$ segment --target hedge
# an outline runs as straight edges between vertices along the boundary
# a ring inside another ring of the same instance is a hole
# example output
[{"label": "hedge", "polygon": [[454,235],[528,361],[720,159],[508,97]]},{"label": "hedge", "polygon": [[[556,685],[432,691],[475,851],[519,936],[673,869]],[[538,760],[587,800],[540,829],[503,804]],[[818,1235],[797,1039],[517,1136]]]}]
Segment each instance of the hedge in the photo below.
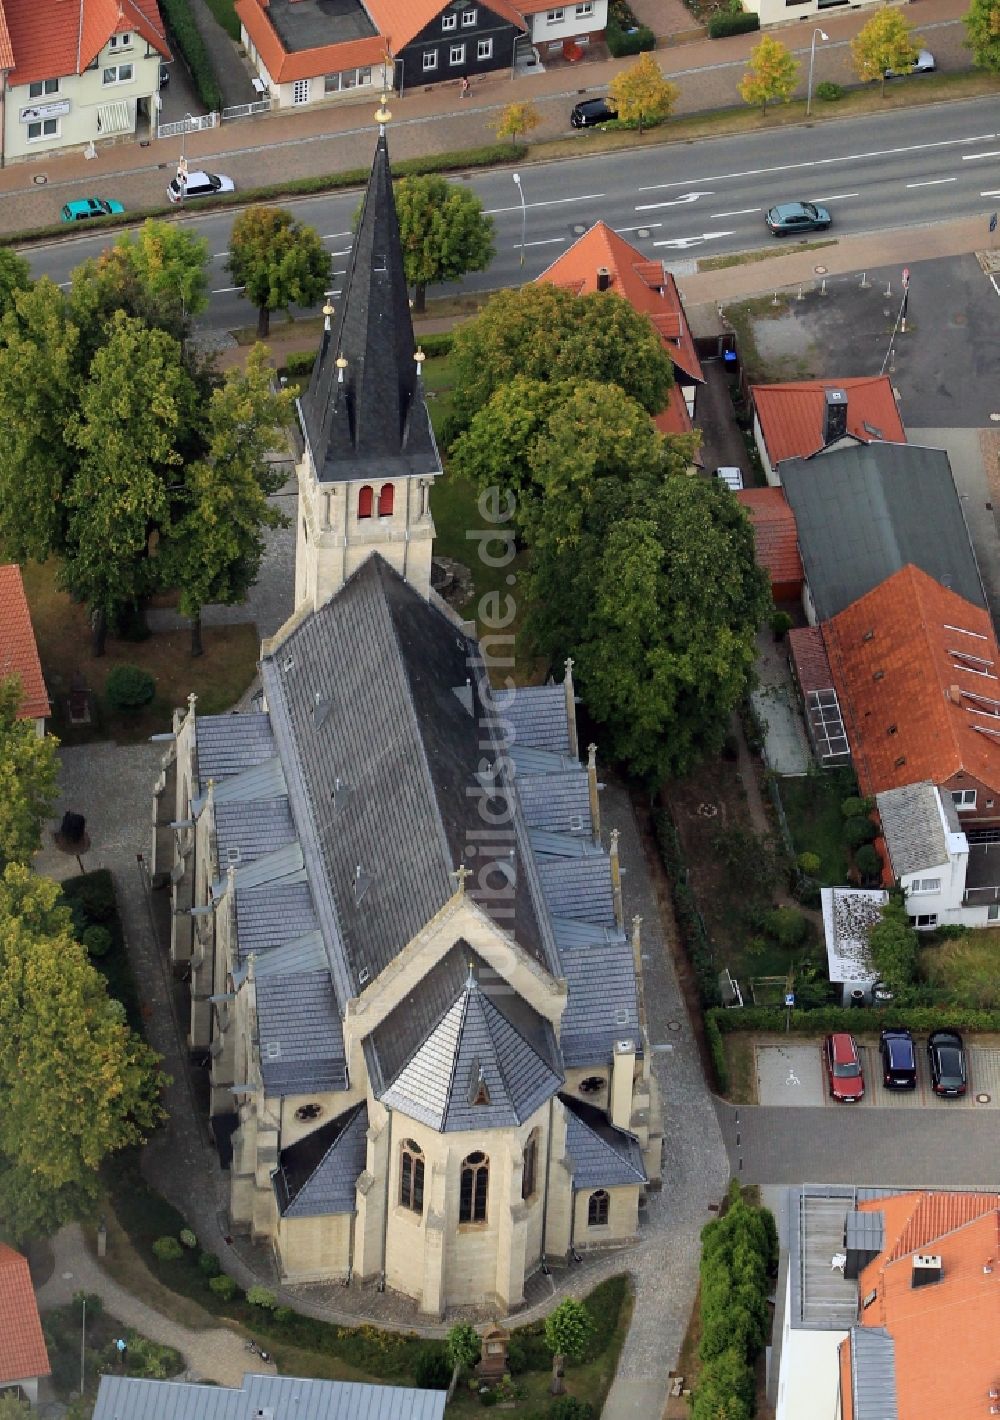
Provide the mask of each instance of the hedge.
[{"label": "hedge", "polygon": [[673,903],[683,946],[694,971],[702,1004],[706,1006],[716,1006],[719,1000],[718,982],[713,950],[704,927],[693,891],[686,881],[686,870],[677,833],[667,811],[659,808],[654,813],[654,829],[664,867],[670,880]]},{"label": "hedge", "polygon": [[[823,1007],[805,1010],[793,1009],[789,1016],[789,1028],[792,1033],[815,1035],[841,1031],[861,1032],[876,1031],[887,1025],[897,1025],[904,1015],[906,1027],[916,1032],[928,1032],[941,1028],[953,1028],[976,1032],[1000,1033],[1000,1010],[981,1010],[943,1005],[935,1006],[903,1005],[892,1003],[878,1008]],[[713,1029],[724,1034],[742,1031],[767,1032],[785,1032],[785,1008],[746,1007],[729,1009],[715,1008],[705,1013],[706,1034],[710,1035]]]},{"label": "hedge", "polygon": [[736,14],[728,13],[717,14],[710,19],[708,27],[709,38],[719,38],[759,30],[760,26],[760,20],[758,14],[741,12]]},{"label": "hedge", "polygon": [[612,57],[619,58],[638,54],[655,48],[656,40],[653,31],[645,25],[640,25],[631,30],[624,30],[612,20],[609,20],[606,27],[605,38],[608,49]]},{"label": "hedge", "polygon": [[222,97],[217,78],[210,56],[194,20],[189,0],[162,0],[161,7],[170,32],[183,57],[201,101],[209,112],[220,112],[222,108]]}]

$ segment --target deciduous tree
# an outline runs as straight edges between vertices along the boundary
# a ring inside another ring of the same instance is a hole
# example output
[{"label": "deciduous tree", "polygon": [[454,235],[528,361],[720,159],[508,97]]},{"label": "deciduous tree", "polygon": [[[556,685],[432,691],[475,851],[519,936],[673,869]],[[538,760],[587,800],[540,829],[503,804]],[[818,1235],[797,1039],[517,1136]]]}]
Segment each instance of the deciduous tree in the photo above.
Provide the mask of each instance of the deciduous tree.
[{"label": "deciduous tree", "polygon": [[593,1332],[593,1321],[584,1304],[575,1298],[566,1297],[545,1317],[544,1332],[546,1344],[553,1355],[553,1393],[560,1393],[562,1389],[561,1372],[561,1360],[581,1361],[585,1355]]},{"label": "deciduous tree", "polygon": [[17,675],[0,679],[0,870],[8,863],[28,863],[41,844],[42,826],[50,815],[56,801],[58,768],[56,756],[57,741],[51,736],[37,737],[33,719],[17,719],[23,697],[21,681]]},{"label": "deciduous tree", "polygon": [[26,259],[9,247],[0,247],[0,318],[13,306],[13,299],[16,292],[28,290],[32,284],[29,265]]},{"label": "deciduous tree", "polygon": [[647,52],[641,54],[634,64],[618,73],[609,85],[609,96],[620,121],[637,124],[639,134],[643,132],[644,124],[654,125],[668,118],[680,94],[677,86],[665,78],[653,56]]},{"label": "deciduous tree", "polygon": [[763,114],[769,102],[789,102],[798,82],[800,65],[785,45],[774,37],[764,35],[751,52],[745,73],[739,86],[741,96],[749,106],[760,105]]},{"label": "deciduous tree", "polygon": [[493,219],[484,213],[480,199],[469,189],[435,174],[402,178],[395,186],[395,198],[400,230],[406,279],[414,287],[414,309],[419,312],[425,310],[427,285],[456,281],[469,272],[485,270],[494,256]]},{"label": "deciduous tree", "polygon": [[514,145],[519,134],[526,135],[540,125],[541,118],[536,108],[530,103],[516,102],[507,105],[501,112],[494,126],[494,131],[498,139],[509,137]]},{"label": "deciduous tree", "polygon": [[899,9],[893,6],[887,6],[874,13],[851,42],[852,59],[856,75],[864,82],[879,80],[884,97],[886,72],[905,73],[914,63],[922,40],[912,34],[912,26]]},{"label": "deciduous tree", "polygon": [[16,1239],[53,1233],[66,1222],[91,1214],[100,1193],[97,1170],[109,1153],[141,1141],[162,1118],[156,1056],[124,1025],[118,1004],[108,999],[104,982],[71,935],[67,909],[58,906],[59,886],[13,863],[0,878],[0,1095],[5,1103],[0,1115],[0,1213],[5,1229]]},{"label": "deciduous tree", "polygon": [[270,312],[286,309],[293,304],[308,308],[321,300],[329,284],[331,259],[318,232],[310,226],[299,223],[287,209],[256,204],[246,209],[234,222],[230,238],[227,267],[235,282],[244,288],[245,295],[258,309],[258,336],[262,339],[268,336]]},{"label": "deciduous tree", "polygon": [[881,980],[897,992],[912,985],[916,971],[919,945],[917,933],[910,924],[905,906],[901,901],[892,900],[883,908],[880,918],[870,929],[868,941],[871,960]]},{"label": "deciduous tree", "polygon": [[967,34],[967,42],[976,65],[995,73],[1000,72],[1000,0],[971,0],[969,11],[964,18]]}]

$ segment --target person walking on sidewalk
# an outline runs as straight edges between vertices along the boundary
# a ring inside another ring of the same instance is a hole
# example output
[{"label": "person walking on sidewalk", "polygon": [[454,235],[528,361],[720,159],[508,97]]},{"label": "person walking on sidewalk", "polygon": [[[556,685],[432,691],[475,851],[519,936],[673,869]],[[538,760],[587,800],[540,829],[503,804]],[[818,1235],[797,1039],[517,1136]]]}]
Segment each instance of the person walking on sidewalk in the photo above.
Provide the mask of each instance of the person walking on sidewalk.
[{"label": "person walking on sidewalk", "polygon": [[471,87],[470,82],[467,76],[463,76],[461,80],[460,90],[461,98],[468,98],[471,92]]}]

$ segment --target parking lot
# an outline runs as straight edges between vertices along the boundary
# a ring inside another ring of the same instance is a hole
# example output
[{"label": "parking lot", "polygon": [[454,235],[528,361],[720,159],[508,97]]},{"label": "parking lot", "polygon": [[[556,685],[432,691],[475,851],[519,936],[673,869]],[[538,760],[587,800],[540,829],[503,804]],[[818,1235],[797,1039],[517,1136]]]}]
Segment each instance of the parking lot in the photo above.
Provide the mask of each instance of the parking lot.
[{"label": "parking lot", "polygon": [[777,1044],[757,1044],[754,1049],[758,1104],[795,1107],[826,1105],[842,1109],[886,1108],[915,1109],[924,1108],[960,1110],[1000,1108],[1000,1046],[966,1044],[970,1088],[965,1096],[957,1099],[942,1099],[931,1092],[926,1051],[926,1038],[915,1036],[918,1077],[917,1090],[887,1090],[882,1084],[878,1043],[858,1041],[865,1081],[865,1096],[857,1106],[838,1103],[830,1099],[821,1042]]}]

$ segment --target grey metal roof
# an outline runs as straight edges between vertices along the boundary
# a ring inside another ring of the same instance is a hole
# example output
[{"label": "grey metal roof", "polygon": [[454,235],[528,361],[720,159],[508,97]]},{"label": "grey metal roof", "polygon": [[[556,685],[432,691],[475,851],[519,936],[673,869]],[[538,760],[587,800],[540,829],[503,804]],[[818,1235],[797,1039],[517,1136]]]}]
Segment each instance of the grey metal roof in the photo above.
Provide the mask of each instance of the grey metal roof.
[{"label": "grey metal roof", "polygon": [[273,882],[252,888],[237,889],[236,900],[237,937],[240,957],[244,958],[252,951],[258,952],[301,937],[317,929],[317,920],[308,883]]},{"label": "grey metal roof", "polygon": [[591,923],[612,927],[616,926],[609,857],[603,853],[597,857],[569,860],[544,859],[539,862],[538,870],[546,900],[552,913],[562,917],[583,919]]},{"label": "grey metal roof", "polygon": [[627,940],[624,935],[616,926],[599,925],[575,919],[553,916],[552,921],[554,934],[559,948],[561,961],[565,964],[565,953],[569,951],[594,944],[599,945]]},{"label": "grey metal roof", "polygon": [[885,839],[895,874],[899,877],[912,872],[939,866],[948,862],[948,850],[936,790],[932,783],[925,781],[876,794],[876,801]]},{"label": "grey metal roof", "polygon": [[568,769],[579,770],[580,764],[578,760],[570,756],[515,743],[509,744],[509,754],[515,765],[518,774],[551,773]]},{"label": "grey metal roof", "polygon": [[328,971],[275,976],[263,975],[256,983],[258,1035],[262,1075],[266,1093],[282,1095],[346,1089],[346,1062],[341,1022]]},{"label": "grey metal roof", "polygon": [[358,1177],[366,1165],[366,1136],[368,1122],[367,1104],[363,1102],[281,1151],[278,1168],[272,1179],[279,1212],[285,1217],[319,1216],[354,1211],[356,1200],[355,1190]]},{"label": "grey metal roof", "polygon": [[781,481],[795,516],[801,555],[819,622],[834,616],[904,566],[911,563],[976,606],[986,607],[984,590],[947,454],[942,450],[875,442],[822,453],[821,461],[793,459],[781,464]]},{"label": "grey metal roof", "polygon": [[[257,977],[328,971],[328,962],[322,934],[317,930],[267,950],[255,959],[255,973]],[[240,985],[247,974],[248,966],[241,966],[234,973],[235,982]]]},{"label": "grey metal roof", "polygon": [[[504,776],[503,742],[495,739],[493,718],[482,703],[483,672],[478,647],[374,553],[328,604],[307,618],[261,663],[261,672],[303,850],[315,853],[317,876],[325,877],[336,910],[325,925],[317,881],[309,870],[321,926],[339,961],[335,979],[341,1005],[377,975],[455,892],[455,870],[479,838],[487,812],[506,816],[509,833],[501,861],[514,880],[512,896],[483,895],[481,904],[547,969],[558,971],[557,956],[517,796]],[[470,715],[450,687],[463,683],[472,671],[479,713]],[[475,777],[481,761],[498,765],[496,792]],[[315,716],[318,695],[326,714]]]},{"label": "grey metal roof", "polygon": [[876,1255],[882,1250],[884,1243],[884,1212],[854,1209],[846,1214],[844,1225],[844,1245],[847,1250],[869,1253]]},{"label": "grey metal roof", "polygon": [[523,773],[519,765],[516,782],[519,799],[529,828],[565,833],[580,832],[592,833],[592,824],[587,773],[580,765],[569,768],[560,768],[552,772]]},{"label": "grey metal roof", "polygon": [[542,829],[536,829],[529,832],[530,843],[537,858],[545,857],[566,859],[573,858],[600,857],[603,853],[601,846],[594,843],[590,832],[571,833],[558,833]]},{"label": "grey metal roof", "polygon": [[[414,356],[415,344],[385,134],[379,136],[346,275],[330,330],[324,332],[308,389],[300,401],[300,419],[320,481],[373,479],[380,481],[408,475],[440,473],[441,465]],[[336,361],[345,357],[347,365],[338,370]]]},{"label": "grey metal roof", "polygon": [[[298,841],[294,840],[237,868],[236,877],[237,896],[240,892],[268,883],[306,883],[302,850]],[[227,880],[225,876],[212,886],[213,897],[220,897],[227,890]]]},{"label": "grey metal roof", "polygon": [[510,727],[510,737],[515,743],[564,755],[570,755],[570,746],[565,685],[518,687],[505,704],[502,713]]},{"label": "grey metal roof", "polygon": [[519,1125],[559,1089],[563,1077],[552,1069],[543,1054],[537,1053],[484,991],[480,991],[471,969],[458,996],[381,1097],[384,1103],[441,1132],[464,1131]]},{"label": "grey metal roof", "polygon": [[221,780],[250,766],[261,763],[274,755],[275,749],[268,715],[261,713],[232,714],[196,717],[196,741],[199,788],[203,792],[209,779]]},{"label": "grey metal roof", "polygon": [[564,951],[562,955],[563,972],[570,992],[560,1028],[560,1046],[566,1067],[604,1064],[612,1059],[615,1039],[625,1034],[637,1039],[640,1035],[636,978],[631,944],[623,938],[617,942]]},{"label": "grey metal roof", "polygon": [[[257,764],[251,765],[220,781],[214,788],[214,802],[218,803],[239,800],[263,800],[282,797],[287,793],[279,758],[273,756]],[[191,802],[194,814],[199,815],[206,800],[206,794],[202,793]]]},{"label": "grey metal roof", "polygon": [[578,1190],[646,1182],[640,1144],[634,1136],[609,1124],[605,1112],[563,1093],[560,1099],[566,1110],[567,1126],[566,1147],[571,1163],[574,1189]]},{"label": "grey metal roof", "polygon": [[280,1420],[294,1414],[296,1420],[443,1420],[446,1392],[352,1382],[339,1382],[247,1373],[239,1389],[201,1384],[102,1375],[94,1411],[95,1420],[257,1420],[263,1410]]},{"label": "grey metal roof", "polygon": [[228,867],[251,863],[257,859],[293,842],[297,836],[286,797],[263,801],[217,803],[215,810],[215,819],[220,877],[225,877]]},{"label": "grey metal roof", "polygon": [[885,1329],[858,1326],[851,1329],[851,1379],[853,1406],[853,1420],[897,1420],[898,1414],[895,1369],[894,1341]]}]

